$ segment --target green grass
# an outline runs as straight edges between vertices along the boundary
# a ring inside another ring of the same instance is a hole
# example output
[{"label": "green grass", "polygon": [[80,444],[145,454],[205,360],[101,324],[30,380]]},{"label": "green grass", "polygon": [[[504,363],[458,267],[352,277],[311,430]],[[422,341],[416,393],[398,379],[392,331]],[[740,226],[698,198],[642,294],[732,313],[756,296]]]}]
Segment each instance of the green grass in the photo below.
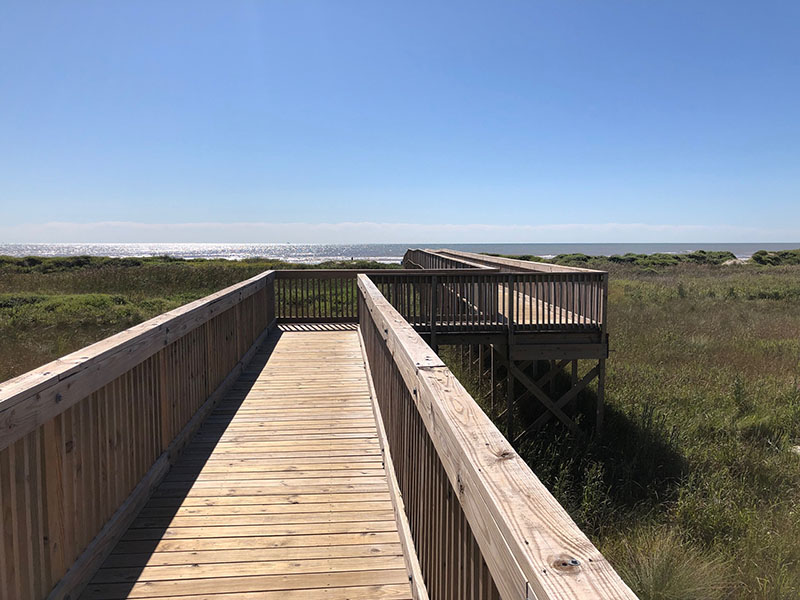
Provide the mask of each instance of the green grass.
[{"label": "green grass", "polygon": [[345,268],[390,268],[399,266],[365,261],[326,262],[318,265],[296,264],[264,259],[252,259],[241,261],[213,260],[183,260],[166,257],[140,258],[71,257],[55,258],[30,257],[18,258],[0,256],[0,381],[6,380],[169,310],[270,269]]},{"label": "green grass", "polygon": [[[610,283],[609,314],[612,353],[608,362],[606,426],[601,436],[572,437],[557,423],[527,440],[519,452],[642,599],[800,599],[800,456],[792,448],[800,443],[800,266],[716,265],[684,263],[652,273],[636,265],[618,268]],[[480,395],[478,382],[461,369],[456,352],[445,352],[446,360],[475,395]],[[589,415],[594,404],[591,391],[579,399]],[[590,433],[590,417],[582,425]],[[524,421],[524,409],[516,417]]]}]

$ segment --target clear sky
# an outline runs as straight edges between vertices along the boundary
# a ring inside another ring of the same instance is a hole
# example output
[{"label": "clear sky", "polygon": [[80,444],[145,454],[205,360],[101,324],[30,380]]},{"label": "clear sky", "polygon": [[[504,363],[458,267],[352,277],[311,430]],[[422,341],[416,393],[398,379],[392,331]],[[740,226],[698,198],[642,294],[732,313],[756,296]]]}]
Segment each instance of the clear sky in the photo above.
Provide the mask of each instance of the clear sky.
[{"label": "clear sky", "polygon": [[446,2],[320,0],[203,2],[87,1],[40,2],[5,0],[0,5],[0,241],[496,241],[546,242],[635,241],[800,241],[800,2],[639,0]]}]

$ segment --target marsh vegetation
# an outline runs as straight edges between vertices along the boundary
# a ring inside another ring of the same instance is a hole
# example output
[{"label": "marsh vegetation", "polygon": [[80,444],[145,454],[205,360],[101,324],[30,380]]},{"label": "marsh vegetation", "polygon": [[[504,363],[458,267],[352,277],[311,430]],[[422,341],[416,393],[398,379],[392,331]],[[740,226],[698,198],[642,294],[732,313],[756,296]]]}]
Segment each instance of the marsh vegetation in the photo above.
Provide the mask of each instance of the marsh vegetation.
[{"label": "marsh vegetation", "polygon": [[[610,267],[609,318],[611,345],[606,392],[606,424],[601,436],[591,434],[591,422],[584,423],[585,436],[575,438],[557,423],[527,439],[518,450],[533,469],[643,600],[786,599],[800,597],[800,401],[800,266],[722,265],[686,261],[656,268],[650,265],[594,260],[594,266]],[[485,395],[486,387],[461,366],[458,354],[451,349],[445,360],[477,398]],[[591,414],[591,392],[580,399]]]}]

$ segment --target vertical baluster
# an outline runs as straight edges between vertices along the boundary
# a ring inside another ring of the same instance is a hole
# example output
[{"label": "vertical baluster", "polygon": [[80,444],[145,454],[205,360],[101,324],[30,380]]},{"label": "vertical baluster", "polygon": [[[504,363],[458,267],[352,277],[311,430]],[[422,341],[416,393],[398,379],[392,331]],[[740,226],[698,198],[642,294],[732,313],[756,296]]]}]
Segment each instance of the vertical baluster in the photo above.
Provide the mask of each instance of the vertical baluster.
[{"label": "vertical baluster", "polygon": [[570,296],[571,302],[571,320],[570,318],[571,327],[574,328],[577,326],[577,312],[576,297],[577,299],[576,288],[577,282],[581,274],[571,274],[569,282],[569,286],[571,297]]}]

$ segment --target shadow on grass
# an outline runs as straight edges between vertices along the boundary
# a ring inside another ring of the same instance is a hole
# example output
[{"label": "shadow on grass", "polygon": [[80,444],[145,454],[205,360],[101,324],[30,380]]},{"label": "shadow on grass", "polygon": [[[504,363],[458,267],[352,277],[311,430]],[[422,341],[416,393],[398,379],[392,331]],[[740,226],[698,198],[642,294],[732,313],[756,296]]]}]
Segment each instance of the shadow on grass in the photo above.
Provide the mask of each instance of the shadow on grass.
[{"label": "shadow on grass", "polygon": [[[678,487],[688,470],[687,462],[678,450],[676,430],[668,426],[652,404],[645,404],[631,415],[606,404],[603,430],[599,435],[594,431],[597,397],[594,390],[588,389],[580,393],[572,411],[576,416],[581,432],[580,436],[569,433],[563,425],[553,419],[542,429],[521,441],[518,451],[537,475],[563,505],[582,526],[596,530],[611,518],[618,519],[642,508],[641,504],[670,502],[676,498]],[[538,412],[538,407],[520,407],[516,416],[522,425]],[[570,389],[569,376],[559,376],[556,380],[556,397]]]}]

